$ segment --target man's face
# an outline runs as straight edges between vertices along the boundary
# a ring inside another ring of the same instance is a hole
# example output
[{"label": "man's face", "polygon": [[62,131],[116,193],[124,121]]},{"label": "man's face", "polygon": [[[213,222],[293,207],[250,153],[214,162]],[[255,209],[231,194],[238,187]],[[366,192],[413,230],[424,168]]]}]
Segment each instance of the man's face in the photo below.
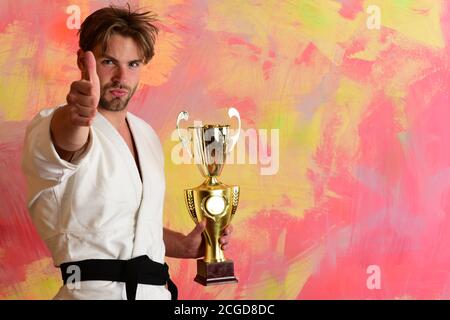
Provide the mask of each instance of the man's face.
[{"label": "man's face", "polygon": [[138,85],[143,64],[139,49],[134,40],[130,37],[126,37],[116,34],[111,36],[108,45],[107,51],[102,54],[100,46],[97,46],[93,51],[97,61],[97,71],[100,82],[100,97],[99,106],[105,110],[114,111],[121,111],[125,109],[134,93]]}]

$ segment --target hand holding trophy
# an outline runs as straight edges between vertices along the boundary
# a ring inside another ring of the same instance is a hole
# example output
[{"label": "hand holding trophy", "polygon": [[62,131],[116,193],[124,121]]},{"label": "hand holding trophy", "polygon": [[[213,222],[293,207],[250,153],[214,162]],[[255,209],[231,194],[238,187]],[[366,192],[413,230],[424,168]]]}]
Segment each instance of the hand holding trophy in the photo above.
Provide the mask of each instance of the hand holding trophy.
[{"label": "hand holding trophy", "polygon": [[240,194],[239,186],[228,186],[218,181],[227,156],[235,146],[239,137],[241,124],[239,112],[234,108],[230,108],[228,114],[230,118],[234,117],[238,118],[238,131],[232,136],[229,125],[206,125],[187,128],[187,137],[180,134],[180,124],[181,120],[188,120],[189,116],[188,111],[183,111],[178,115],[177,124],[177,131],[184,148],[194,160],[205,180],[202,184],[195,188],[184,190],[185,201],[191,218],[197,223],[206,220],[206,228],[203,234],[205,241],[205,254],[204,259],[197,259],[197,274],[194,280],[204,286],[215,284],[236,283],[237,279],[234,274],[234,264],[232,260],[227,260],[220,246],[219,239],[224,229],[228,226],[236,211]]}]

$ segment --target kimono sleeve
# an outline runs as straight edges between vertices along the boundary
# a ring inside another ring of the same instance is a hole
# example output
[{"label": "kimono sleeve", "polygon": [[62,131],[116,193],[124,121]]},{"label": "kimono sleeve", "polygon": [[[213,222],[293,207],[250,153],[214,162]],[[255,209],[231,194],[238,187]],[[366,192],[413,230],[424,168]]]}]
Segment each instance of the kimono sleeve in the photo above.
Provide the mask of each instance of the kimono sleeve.
[{"label": "kimono sleeve", "polygon": [[74,174],[83,163],[93,147],[93,132],[92,127],[90,128],[88,144],[83,153],[77,157],[76,161],[69,162],[59,157],[51,138],[50,127],[50,123],[56,109],[45,109],[35,116],[27,128],[25,136],[22,163],[22,169],[27,179],[29,188],[32,193],[37,193],[41,190],[52,187],[64,181]]}]

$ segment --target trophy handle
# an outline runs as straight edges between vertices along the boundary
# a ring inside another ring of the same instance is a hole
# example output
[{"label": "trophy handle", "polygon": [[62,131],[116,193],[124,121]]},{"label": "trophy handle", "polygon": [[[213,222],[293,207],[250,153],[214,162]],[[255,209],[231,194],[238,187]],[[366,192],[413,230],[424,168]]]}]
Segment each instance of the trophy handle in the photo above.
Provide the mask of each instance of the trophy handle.
[{"label": "trophy handle", "polygon": [[236,212],[238,205],[239,200],[240,190],[239,186],[234,186],[233,189],[232,198],[232,202],[231,200],[232,205],[231,218],[235,216],[234,215]]},{"label": "trophy handle", "polygon": [[188,120],[189,117],[189,113],[187,111],[184,111],[180,112],[177,118],[176,129],[177,129],[177,133],[179,138],[182,143],[182,145],[186,151],[187,151],[191,158],[193,158],[193,152],[191,152],[191,150],[189,146],[189,139],[185,137],[183,137],[180,133],[180,129],[179,125],[182,120]]},{"label": "trophy handle", "polygon": [[193,190],[186,190],[186,200],[189,213],[192,219],[197,223],[199,223],[198,217],[197,217],[195,209],[195,204],[194,199]]},{"label": "trophy handle", "polygon": [[238,127],[237,131],[234,135],[230,137],[231,143],[231,144],[228,150],[227,149],[227,153],[231,152],[235,146],[239,138],[240,133],[241,129],[241,122],[240,115],[238,111],[238,110],[233,107],[231,107],[228,111],[228,116],[231,118],[236,117],[238,121]]}]

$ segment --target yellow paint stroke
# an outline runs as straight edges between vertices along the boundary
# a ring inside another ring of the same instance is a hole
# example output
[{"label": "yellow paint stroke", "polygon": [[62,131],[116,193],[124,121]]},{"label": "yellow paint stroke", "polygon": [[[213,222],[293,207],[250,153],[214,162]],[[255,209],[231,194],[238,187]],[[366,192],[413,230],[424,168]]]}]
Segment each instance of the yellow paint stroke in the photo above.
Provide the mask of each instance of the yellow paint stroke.
[{"label": "yellow paint stroke", "polygon": [[360,29],[365,23],[365,17],[363,13],[357,15],[355,19],[349,20],[341,16],[339,12],[342,6],[338,1],[327,0],[280,1],[271,0],[262,2],[255,5],[250,2],[234,1],[214,1],[208,2],[208,16],[206,22],[206,29],[216,32],[224,31],[231,34],[240,35],[251,43],[264,49],[274,42],[279,55],[289,57],[298,53],[298,43],[313,42],[331,62],[333,60],[337,44],[345,42],[353,37],[356,31]]},{"label": "yellow paint stroke", "polygon": [[147,66],[143,69],[141,77],[141,84],[145,84],[153,86],[161,85],[167,81],[173,70],[178,65],[177,52],[182,51],[182,37],[175,33],[164,32],[162,29],[158,36],[155,46],[155,55]]},{"label": "yellow paint stroke", "polygon": [[442,2],[435,0],[403,0],[399,1],[383,0],[366,0],[364,4],[364,9],[371,5],[377,5],[381,11],[381,25],[397,31],[409,39],[423,45],[439,48],[445,47],[445,43],[440,23],[442,7]]},{"label": "yellow paint stroke", "polygon": [[51,258],[44,258],[35,261],[26,266],[26,275],[24,281],[15,283],[14,285],[6,286],[0,286],[1,298],[6,299],[52,299],[58,291],[62,283],[60,279],[60,275],[59,270],[53,267],[53,262]]},{"label": "yellow paint stroke", "polygon": [[155,44],[155,55],[150,62],[148,67],[144,68],[141,78],[141,84],[156,86],[161,85],[167,81],[173,70],[178,64],[177,53],[183,51],[183,41],[182,34],[177,29],[177,24],[184,23],[172,15],[174,10],[180,10],[173,7],[179,6],[184,4],[184,0],[172,0],[162,1],[144,0],[146,1],[141,1],[137,7],[154,12],[157,16],[158,22],[172,31],[167,31],[162,28],[160,28]]},{"label": "yellow paint stroke", "polygon": [[7,26],[4,32],[0,34],[0,44],[2,48],[0,51],[0,68],[2,71],[2,75],[0,79],[0,115],[5,120],[22,120],[26,109],[30,87],[30,71],[27,66],[23,64],[23,60],[31,60],[36,52],[36,47],[37,43],[25,39],[29,39],[28,33],[25,27],[25,23],[16,22]]},{"label": "yellow paint stroke", "polygon": [[329,113],[339,115],[339,124],[335,132],[335,141],[334,145],[338,146],[351,159],[355,156],[359,149],[359,128],[361,120],[368,104],[371,100],[372,94],[370,87],[344,78],[340,81],[338,89],[335,94],[333,110],[330,110]]},{"label": "yellow paint stroke", "polygon": [[266,299],[271,300],[296,299],[299,294],[310,277],[316,270],[325,253],[325,245],[320,245],[309,250],[291,261],[285,275],[287,276],[282,279],[272,274],[268,271],[264,271],[259,277],[255,285],[255,280],[252,284],[248,283],[245,292],[245,297],[250,297],[253,299]]}]

